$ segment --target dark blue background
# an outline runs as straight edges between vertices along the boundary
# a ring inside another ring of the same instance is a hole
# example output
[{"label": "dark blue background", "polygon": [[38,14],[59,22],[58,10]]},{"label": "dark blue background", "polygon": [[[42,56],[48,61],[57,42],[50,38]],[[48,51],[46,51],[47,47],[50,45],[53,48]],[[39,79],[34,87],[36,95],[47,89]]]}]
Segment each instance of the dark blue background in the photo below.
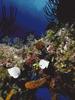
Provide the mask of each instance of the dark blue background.
[{"label": "dark blue background", "polygon": [[[4,0],[4,3],[6,7],[6,16],[9,17],[10,15],[10,5],[12,4],[14,7],[16,14],[16,18],[15,22],[17,26],[16,32],[14,32],[12,33],[11,31],[12,35],[16,36],[15,35],[23,36],[25,33],[31,32],[35,33],[40,36],[44,33],[48,24],[48,22],[46,18],[45,13],[43,10],[43,8],[47,5],[48,1],[49,0]],[[0,0],[0,16],[2,16],[2,0]],[[55,16],[51,16],[49,17],[53,17]],[[14,24],[13,26],[15,26]],[[14,27],[13,29],[15,29]],[[52,20],[51,21],[52,23]]]}]

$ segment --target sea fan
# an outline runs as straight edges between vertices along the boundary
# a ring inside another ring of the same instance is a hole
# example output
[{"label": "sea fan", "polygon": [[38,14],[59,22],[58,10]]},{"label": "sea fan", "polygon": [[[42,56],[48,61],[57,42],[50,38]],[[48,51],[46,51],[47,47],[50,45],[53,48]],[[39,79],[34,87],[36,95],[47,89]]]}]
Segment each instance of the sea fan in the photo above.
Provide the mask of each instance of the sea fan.
[{"label": "sea fan", "polygon": [[52,23],[55,22],[60,22],[67,23],[67,22],[72,24],[73,23],[75,22],[75,15],[74,11],[75,7],[75,3],[74,0],[70,1],[72,0],[48,0],[48,1],[45,7],[44,8],[45,15],[50,25],[51,21]]},{"label": "sea fan", "polygon": [[45,15],[49,23],[52,23],[57,21],[56,15],[56,11],[59,3],[59,0],[48,0],[48,1],[45,7],[44,8]]}]

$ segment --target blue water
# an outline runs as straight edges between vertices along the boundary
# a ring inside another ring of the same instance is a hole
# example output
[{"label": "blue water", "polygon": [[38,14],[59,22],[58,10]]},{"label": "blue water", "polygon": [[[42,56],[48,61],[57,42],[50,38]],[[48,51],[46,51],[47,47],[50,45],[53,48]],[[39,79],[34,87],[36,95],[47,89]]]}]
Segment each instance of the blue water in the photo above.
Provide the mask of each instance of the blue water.
[{"label": "blue water", "polygon": [[[50,90],[46,87],[41,87],[43,88],[38,88],[35,93],[36,100],[52,100],[52,94]],[[59,100],[72,100],[68,97],[70,96],[65,96],[61,94],[59,94],[58,99]]]},{"label": "blue water", "polygon": [[60,94],[59,99],[60,100],[71,100],[69,96],[65,96]]},{"label": "blue water", "polygon": [[16,18],[16,22],[21,26],[23,27],[21,28],[25,28],[25,31],[28,32],[33,32],[39,34],[39,35],[43,33],[44,32],[47,25],[47,21],[44,15],[43,8],[45,5],[47,1],[48,0],[34,0],[36,1],[32,0],[26,0],[28,1],[24,0],[18,0],[18,4],[15,0],[15,5],[18,9],[17,15]]},{"label": "blue water", "polygon": [[44,87],[45,88],[40,88],[36,90],[36,95],[35,93],[36,99],[37,100],[51,100],[51,94],[48,88]]},{"label": "blue water", "polygon": [[[48,24],[48,21],[47,20],[44,12],[43,9],[47,4],[48,0],[5,0],[5,3],[4,1],[6,8],[6,16],[9,17],[10,13],[10,5],[11,3],[14,7],[16,12],[16,8],[17,9],[16,18],[16,22],[15,20],[16,25],[20,27],[24,32],[25,33],[29,32],[33,32],[40,36],[44,33]],[[1,12],[2,6],[2,0],[0,0],[0,16],[2,16],[2,10]],[[54,16],[50,16],[51,18],[52,19],[53,18],[54,20]],[[14,33],[17,34],[21,34],[19,33]],[[52,21],[51,19],[51,23]]]}]

